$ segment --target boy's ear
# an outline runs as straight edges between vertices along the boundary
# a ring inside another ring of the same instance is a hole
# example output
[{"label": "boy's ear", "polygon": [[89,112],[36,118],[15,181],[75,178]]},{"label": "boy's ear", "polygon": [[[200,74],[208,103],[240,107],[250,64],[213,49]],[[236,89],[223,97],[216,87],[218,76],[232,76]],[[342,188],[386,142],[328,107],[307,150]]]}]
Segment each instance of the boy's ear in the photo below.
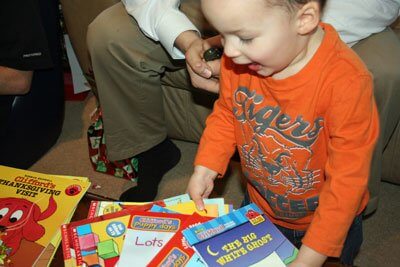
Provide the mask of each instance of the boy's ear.
[{"label": "boy's ear", "polygon": [[310,1],[301,7],[297,12],[297,17],[296,15],[297,23],[297,32],[302,35],[304,35],[308,34],[313,31],[317,28],[320,22],[320,15],[321,17],[319,3],[316,1]]}]

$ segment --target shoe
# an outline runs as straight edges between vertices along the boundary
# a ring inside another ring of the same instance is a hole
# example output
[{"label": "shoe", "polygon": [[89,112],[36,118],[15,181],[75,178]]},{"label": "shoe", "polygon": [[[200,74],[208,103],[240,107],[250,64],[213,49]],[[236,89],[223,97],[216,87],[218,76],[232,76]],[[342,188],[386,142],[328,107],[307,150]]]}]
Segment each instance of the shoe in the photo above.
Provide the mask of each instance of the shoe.
[{"label": "shoe", "polygon": [[166,172],[173,168],[179,162],[181,155],[179,148],[168,138],[154,147],[136,156],[138,160],[138,179],[137,186],[131,188],[122,193],[119,199],[120,201],[129,202],[149,202],[155,200],[158,190],[158,186]]}]

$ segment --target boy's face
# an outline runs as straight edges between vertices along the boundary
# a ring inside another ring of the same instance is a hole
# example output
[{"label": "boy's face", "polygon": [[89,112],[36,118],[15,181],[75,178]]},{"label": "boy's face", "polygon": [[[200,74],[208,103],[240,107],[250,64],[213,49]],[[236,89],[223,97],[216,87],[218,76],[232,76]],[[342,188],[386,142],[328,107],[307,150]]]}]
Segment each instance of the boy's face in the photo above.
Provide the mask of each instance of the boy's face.
[{"label": "boy's face", "polygon": [[260,75],[267,76],[277,73],[296,62],[296,56],[301,52],[299,35],[296,30],[296,20],[293,13],[281,6],[270,6],[266,4],[266,0],[202,0],[202,5],[203,13],[209,21],[221,34],[225,54],[232,59],[235,64],[248,64],[249,69],[255,71]]}]

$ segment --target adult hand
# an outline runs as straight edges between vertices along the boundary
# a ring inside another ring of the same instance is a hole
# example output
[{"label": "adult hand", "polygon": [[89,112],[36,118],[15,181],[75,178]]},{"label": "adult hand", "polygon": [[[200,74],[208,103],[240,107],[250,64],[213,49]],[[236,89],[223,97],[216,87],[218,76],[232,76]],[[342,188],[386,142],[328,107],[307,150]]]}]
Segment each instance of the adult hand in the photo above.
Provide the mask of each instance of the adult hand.
[{"label": "adult hand", "polygon": [[203,198],[208,198],[212,191],[214,186],[214,181],[218,174],[218,173],[208,168],[203,166],[198,165],[194,167],[194,172],[192,175],[188,184],[187,191],[196,205],[197,209],[201,211],[204,210],[204,205]]},{"label": "adult hand", "polygon": [[216,36],[211,38],[203,40],[204,39],[198,39],[192,42],[185,54],[187,69],[189,73],[191,78],[191,82],[194,87],[206,90],[215,93],[219,93],[219,81],[220,61],[219,59],[207,62],[203,59],[203,55],[206,50],[213,46],[221,46],[220,40],[220,36]]}]

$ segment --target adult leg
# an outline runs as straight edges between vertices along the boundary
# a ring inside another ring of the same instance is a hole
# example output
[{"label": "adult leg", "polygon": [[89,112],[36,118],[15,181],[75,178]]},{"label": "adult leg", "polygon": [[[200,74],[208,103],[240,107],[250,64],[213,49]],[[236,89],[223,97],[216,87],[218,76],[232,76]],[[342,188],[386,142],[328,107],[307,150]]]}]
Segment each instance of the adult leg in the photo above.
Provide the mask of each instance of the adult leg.
[{"label": "adult leg", "polygon": [[[210,93],[200,89],[195,89],[191,84],[189,75],[186,68],[175,71],[166,71],[162,79],[164,98],[164,110],[166,118],[168,134],[171,138],[192,142],[199,142],[201,136],[205,126],[205,121],[212,109],[214,102],[219,95]],[[201,11],[200,0],[181,0],[180,10],[192,21],[201,32],[203,37],[206,38],[216,35],[217,33],[205,19]]]},{"label": "adult leg", "polygon": [[178,149],[167,137],[163,107],[163,99],[160,80],[166,68],[171,69],[177,69],[183,67],[183,62],[173,62],[160,45],[144,36],[133,19],[127,14],[123,5],[119,3],[104,11],[91,23],[88,29],[88,45],[97,86],[97,95],[103,113],[104,129],[107,148],[107,155],[110,160],[119,160],[135,156],[139,159],[138,186],[129,190],[121,196],[122,200],[139,201],[153,200],[157,193],[157,186],[163,175],[179,161],[180,153]]},{"label": "adult leg", "polygon": [[88,31],[88,44],[97,86],[98,99],[103,111],[105,134],[108,148],[107,157],[112,160],[119,160],[134,156],[151,148],[166,138],[166,132],[163,111],[163,103],[161,89],[161,77],[164,73],[166,68],[173,69],[177,67],[160,45],[144,36],[133,19],[127,14],[123,5],[119,3],[101,13],[90,25]]}]

